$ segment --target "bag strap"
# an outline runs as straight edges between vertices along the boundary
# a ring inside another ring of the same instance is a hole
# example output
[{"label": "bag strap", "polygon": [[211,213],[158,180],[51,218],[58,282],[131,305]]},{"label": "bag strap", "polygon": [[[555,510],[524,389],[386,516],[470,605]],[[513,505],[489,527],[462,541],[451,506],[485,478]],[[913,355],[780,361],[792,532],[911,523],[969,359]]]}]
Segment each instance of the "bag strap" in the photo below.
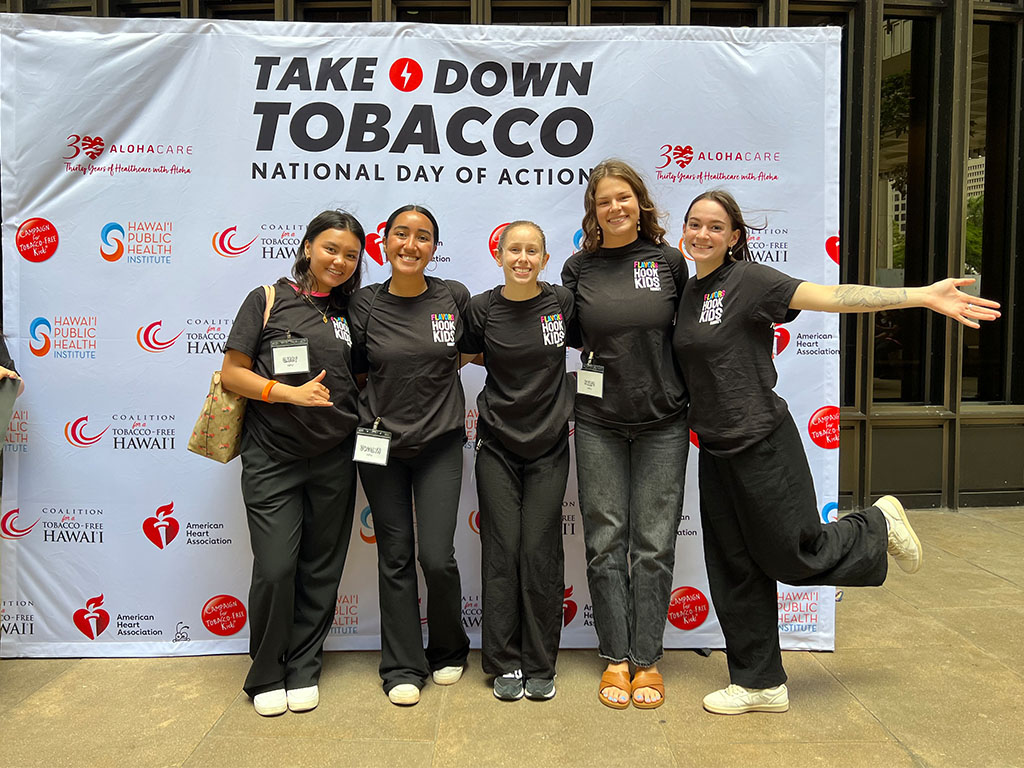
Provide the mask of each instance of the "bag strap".
[{"label": "bag strap", "polygon": [[263,316],[263,330],[266,328],[276,295],[276,285],[263,285],[266,299],[265,304],[266,304]]}]

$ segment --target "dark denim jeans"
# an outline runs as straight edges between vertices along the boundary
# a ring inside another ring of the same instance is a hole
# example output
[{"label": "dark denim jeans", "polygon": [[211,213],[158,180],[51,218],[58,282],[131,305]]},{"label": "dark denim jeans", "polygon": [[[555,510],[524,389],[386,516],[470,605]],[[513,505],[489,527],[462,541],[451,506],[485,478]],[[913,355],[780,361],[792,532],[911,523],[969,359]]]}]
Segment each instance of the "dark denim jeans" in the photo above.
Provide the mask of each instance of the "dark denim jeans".
[{"label": "dark denim jeans", "polygon": [[654,665],[663,655],[663,639],[672,584],[677,533],[682,507],[685,470],[689,450],[688,429],[685,414],[653,425],[617,426],[577,420],[575,438],[579,499],[584,525],[588,578],[601,657],[618,663],[627,659],[642,667]]}]

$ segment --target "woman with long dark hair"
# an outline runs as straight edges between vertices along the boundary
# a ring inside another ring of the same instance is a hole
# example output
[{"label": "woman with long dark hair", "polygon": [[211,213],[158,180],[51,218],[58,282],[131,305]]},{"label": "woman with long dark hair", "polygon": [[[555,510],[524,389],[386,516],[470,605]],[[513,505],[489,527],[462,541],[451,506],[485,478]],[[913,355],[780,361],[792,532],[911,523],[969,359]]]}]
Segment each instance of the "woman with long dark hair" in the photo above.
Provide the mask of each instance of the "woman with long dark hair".
[{"label": "woman with long dark hair", "polygon": [[[601,656],[609,662],[599,685],[599,701],[612,708],[655,708],[664,701],[664,682],[658,670],[671,590],[677,531],[682,508],[684,472],[688,453],[687,392],[672,355],[671,340],[675,311],[688,272],[680,251],[666,244],[659,214],[640,175],[623,161],[608,160],[593,168],[584,196],[583,245],[564,265],[561,282],[574,294],[577,315],[571,344],[582,348],[584,368],[579,372],[575,411],[575,439],[579,500],[583,518],[588,578]],[[629,663],[636,668],[631,680]]]},{"label": "woman with long dark hair", "polygon": [[[370,505],[377,542],[382,654],[380,670],[384,691],[395,705],[415,705],[428,676],[438,685],[451,685],[461,678],[470,645],[461,620],[461,582],[453,548],[461,487],[465,433],[465,399],[459,372],[462,362],[459,350],[469,292],[462,283],[425,276],[440,240],[435,216],[422,206],[406,205],[393,212],[385,224],[384,249],[392,270],[390,280],[364,288],[353,297],[350,313],[356,345],[369,376],[359,399],[360,433],[356,445],[359,474]],[[423,645],[416,567],[416,548],[427,591],[426,614],[429,638],[426,650]]]},{"label": "woman with long dark hair", "polygon": [[244,685],[258,713],[265,716],[312,709],[318,705],[323,646],[331,625],[350,536],[355,497],[356,474],[353,457],[357,388],[352,368],[352,342],[347,316],[349,297],[358,288],[365,237],[359,222],[347,212],[326,210],[310,221],[297,251],[291,279],[281,278],[273,286],[256,288],[245,298],[229,334],[222,372],[222,386],[248,398],[241,445],[242,487],[254,560],[248,607],[252,664]]},{"label": "woman with long dark hair", "polygon": [[778,636],[777,580],[792,585],[879,586],[887,574],[887,552],[906,573],[917,572],[922,562],[922,548],[899,500],[890,495],[833,523],[822,524],[803,442],[785,401],[773,391],[777,378],[772,357],[775,323],[792,322],[801,311],[864,312],[925,306],[970,327],[999,317],[997,302],[970,296],[957,290],[975,280],[950,278],[922,288],[884,288],[856,285],[825,286],[803,281],[749,259],[745,219],[733,196],[720,189],[698,195],[686,212],[683,243],[696,264],[696,275],[687,282],[681,299],[673,344],[691,395],[690,425],[699,437],[700,502],[706,564],[714,606],[725,637],[731,685],[704,697],[704,708],[712,713],[783,712],[790,707]]}]

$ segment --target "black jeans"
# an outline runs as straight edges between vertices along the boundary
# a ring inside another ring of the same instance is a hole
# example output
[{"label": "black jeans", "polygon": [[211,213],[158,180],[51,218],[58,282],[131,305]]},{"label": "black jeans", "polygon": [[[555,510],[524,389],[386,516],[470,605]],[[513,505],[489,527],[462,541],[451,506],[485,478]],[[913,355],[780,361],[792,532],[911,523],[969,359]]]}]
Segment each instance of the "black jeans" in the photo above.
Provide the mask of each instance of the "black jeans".
[{"label": "black jeans", "polygon": [[[411,683],[421,688],[430,672],[447,666],[465,665],[470,643],[462,623],[461,581],[455,557],[454,540],[462,478],[463,434],[454,432],[435,439],[413,458],[390,457],[387,467],[359,463],[359,474],[370,506],[377,543],[382,655],[380,671],[385,693],[399,684]],[[426,587],[428,645],[424,652],[416,570],[417,544],[419,561]]]},{"label": "black jeans", "polygon": [[478,437],[475,471],[479,501],[482,572],[482,667],[486,674],[499,675],[521,669],[527,678],[554,678],[563,615],[564,583],[564,561],[561,515],[569,468],[568,427],[550,450],[536,459],[523,459],[482,430]]},{"label": "black jeans", "polygon": [[790,415],[774,432],[749,448],[731,457],[718,457],[701,448],[699,456],[700,500],[705,556],[713,602],[724,634],[731,682],[749,688],[770,688],[785,682],[778,632],[777,580],[793,586],[822,585],[874,586],[883,583],[887,572],[887,528],[881,511],[874,507],[847,515],[836,522],[822,525],[812,478],[800,435]]},{"label": "black jeans", "polygon": [[251,666],[243,688],[251,696],[280,688],[296,689],[317,684],[321,672],[323,645],[334,618],[338,589],[348,549],[354,508],[356,471],[352,459],[353,437],[322,455],[284,463],[270,456],[243,433],[241,487],[247,515],[253,559],[252,578],[248,600]]}]

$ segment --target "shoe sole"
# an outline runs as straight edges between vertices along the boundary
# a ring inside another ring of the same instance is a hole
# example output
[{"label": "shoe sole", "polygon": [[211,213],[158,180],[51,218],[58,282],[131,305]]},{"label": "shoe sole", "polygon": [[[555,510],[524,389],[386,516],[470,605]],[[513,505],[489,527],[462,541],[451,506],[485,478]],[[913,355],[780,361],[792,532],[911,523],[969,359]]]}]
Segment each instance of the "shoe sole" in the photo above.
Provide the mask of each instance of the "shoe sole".
[{"label": "shoe sole", "polygon": [[909,519],[901,502],[896,497],[889,495],[885,495],[875,502],[876,506],[879,501],[885,501],[895,510],[917,548],[918,554],[916,567],[910,570],[903,567],[903,561],[896,559],[897,565],[905,572],[909,574],[917,573],[923,563],[923,549],[920,541],[916,533],[910,523]]},{"label": "shoe sole", "polygon": [[555,697],[555,692],[553,689],[549,694],[545,695],[532,695],[528,693],[524,694],[526,698],[534,701],[546,701],[551,699]]},{"label": "shoe sole", "polygon": [[453,685],[461,680],[462,674],[460,673],[459,675],[453,678],[439,678],[433,675],[432,676],[432,680],[434,684],[444,686]]},{"label": "shoe sole", "polygon": [[409,694],[410,695],[392,697],[389,692],[388,697],[392,704],[399,706],[411,706],[416,705],[420,699],[419,691],[415,695]]},{"label": "shoe sole", "polygon": [[783,713],[789,711],[789,701],[782,704],[775,704],[753,705],[747,707],[731,709],[717,708],[704,703],[703,708],[710,713],[722,715],[739,715],[754,712],[777,713]]},{"label": "shoe sole", "polygon": [[318,699],[312,702],[297,704],[293,705],[290,701],[286,707],[290,711],[295,713],[311,711],[317,707],[319,703]]},{"label": "shoe sole", "polygon": [[287,704],[285,706],[279,709],[277,708],[271,709],[255,707],[254,708],[257,714],[264,717],[272,717],[281,715],[288,711]]},{"label": "shoe sole", "polygon": [[504,696],[492,691],[496,699],[503,701],[516,701],[522,699],[524,696],[524,691],[520,691],[517,696]]}]

